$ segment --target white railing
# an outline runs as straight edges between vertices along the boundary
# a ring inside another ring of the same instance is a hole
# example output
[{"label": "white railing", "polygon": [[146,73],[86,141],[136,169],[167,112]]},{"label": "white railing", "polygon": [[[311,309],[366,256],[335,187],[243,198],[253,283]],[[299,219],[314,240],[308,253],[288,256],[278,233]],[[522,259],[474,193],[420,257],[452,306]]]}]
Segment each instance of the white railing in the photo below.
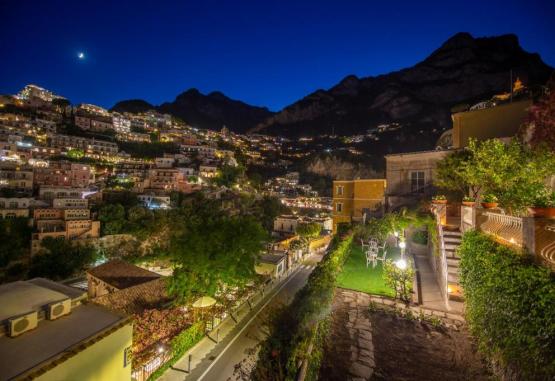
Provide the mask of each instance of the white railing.
[{"label": "white railing", "polygon": [[523,227],[522,218],[493,212],[486,212],[482,215],[486,217],[486,220],[479,225],[480,230],[495,237],[500,240],[513,245],[522,246],[523,242]]},{"label": "white railing", "polygon": [[446,303],[448,303],[448,268],[444,241],[442,219],[440,213],[436,213],[436,223],[438,231],[438,237],[440,266],[441,270],[439,276],[440,274],[440,286],[443,298]]}]

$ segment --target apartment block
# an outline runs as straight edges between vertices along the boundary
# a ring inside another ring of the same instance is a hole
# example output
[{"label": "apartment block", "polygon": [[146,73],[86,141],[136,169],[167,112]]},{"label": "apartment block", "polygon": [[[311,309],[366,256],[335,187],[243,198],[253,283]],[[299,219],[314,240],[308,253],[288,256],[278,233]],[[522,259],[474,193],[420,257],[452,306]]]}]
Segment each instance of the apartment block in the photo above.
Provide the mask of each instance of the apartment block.
[{"label": "apartment block", "polygon": [[102,140],[92,139],[76,136],[57,134],[52,137],[51,142],[51,146],[53,147],[69,149],[82,149],[85,153],[89,153],[103,155],[116,155],[118,152],[118,147],[116,143]]},{"label": "apartment block", "polygon": [[30,167],[16,165],[6,164],[0,167],[0,188],[8,188],[18,190],[27,191],[31,191],[33,188],[33,169]]},{"label": "apartment block", "polygon": [[88,199],[84,198],[56,198],[52,200],[52,204],[53,208],[60,209],[81,209],[88,208]]},{"label": "apartment block", "polygon": [[180,171],[179,168],[171,169],[173,168],[154,168],[149,170],[148,181],[150,190],[151,189],[169,191],[177,190],[181,190],[186,184],[186,177],[183,171]]},{"label": "apartment block", "polygon": [[387,183],[385,179],[358,179],[356,180],[337,180],[333,182],[333,199],[332,203],[333,209],[333,230],[336,231],[338,223],[342,223],[361,222],[370,217],[376,215],[382,215],[385,202],[385,192]]},{"label": "apartment block", "polygon": [[48,237],[57,238],[61,238],[71,241],[89,240],[100,237],[100,221],[95,221],[91,219],[90,210],[81,208],[73,209],[40,208],[34,210],[33,215],[35,231],[32,235],[31,253],[34,254],[40,250],[42,240]]},{"label": "apartment block", "polygon": [[32,198],[16,197],[11,198],[0,198],[0,218],[11,218],[22,217],[26,218],[29,217],[29,209],[33,200]]},{"label": "apartment block", "polygon": [[59,162],[50,162],[48,167],[38,167],[34,168],[34,181],[35,185],[43,186],[64,187],[86,187],[94,181],[94,173],[89,165],[61,161]]},{"label": "apartment block", "polygon": [[61,187],[45,186],[41,186],[39,189],[39,199],[47,201],[51,201],[57,198],[64,199],[68,198],[73,199],[77,199],[82,198],[88,191],[88,189],[84,188]]}]

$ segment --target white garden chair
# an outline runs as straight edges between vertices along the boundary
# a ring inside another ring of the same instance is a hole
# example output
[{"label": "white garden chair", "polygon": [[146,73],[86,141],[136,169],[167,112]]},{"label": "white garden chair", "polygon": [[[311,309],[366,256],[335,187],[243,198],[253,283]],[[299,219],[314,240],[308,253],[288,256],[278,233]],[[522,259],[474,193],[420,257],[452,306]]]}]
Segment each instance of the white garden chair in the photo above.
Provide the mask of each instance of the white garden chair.
[{"label": "white garden chair", "polygon": [[360,239],[361,243],[361,247],[363,251],[367,250],[369,246],[368,244],[365,244],[363,239],[362,238]]},{"label": "white garden chair", "polygon": [[384,263],[386,259],[387,254],[387,250],[384,248],[382,249],[382,253],[381,257],[378,253],[376,256],[376,262],[378,261],[382,261],[382,263]]},{"label": "white garden chair", "polygon": [[373,265],[373,267],[375,267],[377,263],[376,261],[378,256],[378,250],[377,248],[369,247],[368,251],[366,253],[366,264],[368,269],[369,264],[372,263]]}]

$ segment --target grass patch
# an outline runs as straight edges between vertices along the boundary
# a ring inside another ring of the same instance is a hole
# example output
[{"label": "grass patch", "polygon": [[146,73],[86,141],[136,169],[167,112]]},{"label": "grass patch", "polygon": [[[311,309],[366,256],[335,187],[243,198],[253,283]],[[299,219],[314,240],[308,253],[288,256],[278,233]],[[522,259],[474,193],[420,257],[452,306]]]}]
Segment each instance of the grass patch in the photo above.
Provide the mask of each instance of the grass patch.
[{"label": "grass patch", "polygon": [[[371,264],[366,268],[366,257],[360,246],[354,244],[350,254],[347,258],[342,271],[337,278],[337,285],[340,287],[372,294],[394,297],[395,295],[394,290],[387,286],[383,278],[383,265],[380,260],[374,268]],[[386,247],[387,253],[387,259],[391,259],[395,260],[400,257],[400,248]]]}]

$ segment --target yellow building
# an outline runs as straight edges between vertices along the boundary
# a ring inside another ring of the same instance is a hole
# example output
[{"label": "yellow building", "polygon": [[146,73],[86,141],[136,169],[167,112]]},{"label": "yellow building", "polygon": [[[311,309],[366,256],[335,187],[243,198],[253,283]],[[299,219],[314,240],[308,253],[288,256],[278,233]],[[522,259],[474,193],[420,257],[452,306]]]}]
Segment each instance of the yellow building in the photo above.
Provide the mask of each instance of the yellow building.
[{"label": "yellow building", "polygon": [[454,149],[467,147],[470,137],[480,141],[495,138],[502,138],[515,136],[527,117],[528,109],[532,104],[532,100],[526,99],[482,109],[479,109],[456,113],[452,115],[453,125],[453,145]]},{"label": "yellow building", "polygon": [[386,179],[358,179],[356,180],[337,180],[333,182],[333,231],[336,232],[338,223],[360,222],[371,214],[383,212],[386,183]]},{"label": "yellow building", "polygon": [[33,379],[45,381],[74,380],[92,381],[97,380],[131,380],[131,370],[132,324],[129,319],[97,305],[81,303],[86,299],[86,292],[41,278],[36,278],[31,280],[14,282],[0,286],[0,320],[3,332],[0,333],[0,380],[28,380]]}]

